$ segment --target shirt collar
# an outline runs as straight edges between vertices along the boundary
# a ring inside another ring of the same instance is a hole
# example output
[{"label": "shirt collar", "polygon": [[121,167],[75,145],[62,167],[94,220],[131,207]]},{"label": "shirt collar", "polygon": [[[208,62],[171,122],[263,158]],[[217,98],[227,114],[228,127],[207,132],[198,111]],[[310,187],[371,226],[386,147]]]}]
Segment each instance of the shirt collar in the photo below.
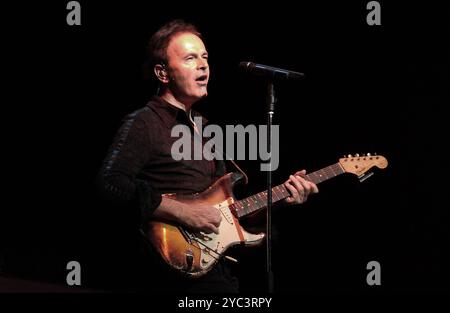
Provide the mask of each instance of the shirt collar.
[{"label": "shirt collar", "polygon": [[[183,110],[171,104],[159,96],[153,96],[151,100],[146,105],[151,108],[161,119],[166,126],[171,129],[175,125],[183,122],[190,121],[188,114]],[[196,117],[200,117],[202,120],[202,124],[204,125],[209,121],[195,110],[191,110],[191,114],[193,119]]]}]

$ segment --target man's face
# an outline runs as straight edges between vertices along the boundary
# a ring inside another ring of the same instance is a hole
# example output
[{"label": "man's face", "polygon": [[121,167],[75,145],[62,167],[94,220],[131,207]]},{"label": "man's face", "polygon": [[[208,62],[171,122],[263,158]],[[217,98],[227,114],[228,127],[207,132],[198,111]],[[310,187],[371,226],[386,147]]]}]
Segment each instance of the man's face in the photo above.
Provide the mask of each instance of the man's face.
[{"label": "man's face", "polygon": [[196,35],[189,33],[181,33],[174,36],[171,40],[168,46],[167,51],[169,82],[169,88],[175,97],[180,101],[186,103],[193,103],[207,95],[207,86],[209,78],[208,53],[201,39]]}]

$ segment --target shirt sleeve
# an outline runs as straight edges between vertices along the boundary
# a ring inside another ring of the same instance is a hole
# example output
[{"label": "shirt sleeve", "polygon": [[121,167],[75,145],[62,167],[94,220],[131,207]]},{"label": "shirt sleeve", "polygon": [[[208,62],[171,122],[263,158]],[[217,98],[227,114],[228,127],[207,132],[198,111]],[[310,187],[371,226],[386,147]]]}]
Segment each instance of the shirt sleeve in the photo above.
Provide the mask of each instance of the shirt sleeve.
[{"label": "shirt sleeve", "polygon": [[126,117],[113,142],[105,159],[98,178],[100,187],[107,199],[117,204],[121,204],[138,206],[143,217],[150,217],[162,201],[161,195],[150,183],[140,178],[140,174],[150,155],[152,145],[149,126],[143,117],[136,113]]}]

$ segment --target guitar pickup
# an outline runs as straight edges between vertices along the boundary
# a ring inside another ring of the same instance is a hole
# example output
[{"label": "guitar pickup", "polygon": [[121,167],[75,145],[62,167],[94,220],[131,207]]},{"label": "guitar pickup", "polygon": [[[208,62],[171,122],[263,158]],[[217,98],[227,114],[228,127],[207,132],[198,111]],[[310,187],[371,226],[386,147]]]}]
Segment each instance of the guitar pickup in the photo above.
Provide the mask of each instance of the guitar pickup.
[{"label": "guitar pickup", "polygon": [[358,176],[359,181],[362,182],[363,182],[374,174],[373,172],[368,172],[370,173],[359,175],[361,176]]},{"label": "guitar pickup", "polygon": [[210,241],[214,239],[210,236],[210,235],[203,232],[199,232],[198,236],[199,238],[200,239],[204,241]]}]

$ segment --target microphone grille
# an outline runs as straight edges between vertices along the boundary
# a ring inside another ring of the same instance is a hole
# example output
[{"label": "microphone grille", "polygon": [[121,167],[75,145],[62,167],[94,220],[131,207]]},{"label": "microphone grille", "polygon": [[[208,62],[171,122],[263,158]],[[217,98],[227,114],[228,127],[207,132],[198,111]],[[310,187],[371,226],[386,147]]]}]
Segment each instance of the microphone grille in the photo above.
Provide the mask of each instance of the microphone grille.
[{"label": "microphone grille", "polygon": [[239,65],[240,68],[245,70],[249,70],[253,68],[254,67],[254,63],[250,62],[240,62]]}]

